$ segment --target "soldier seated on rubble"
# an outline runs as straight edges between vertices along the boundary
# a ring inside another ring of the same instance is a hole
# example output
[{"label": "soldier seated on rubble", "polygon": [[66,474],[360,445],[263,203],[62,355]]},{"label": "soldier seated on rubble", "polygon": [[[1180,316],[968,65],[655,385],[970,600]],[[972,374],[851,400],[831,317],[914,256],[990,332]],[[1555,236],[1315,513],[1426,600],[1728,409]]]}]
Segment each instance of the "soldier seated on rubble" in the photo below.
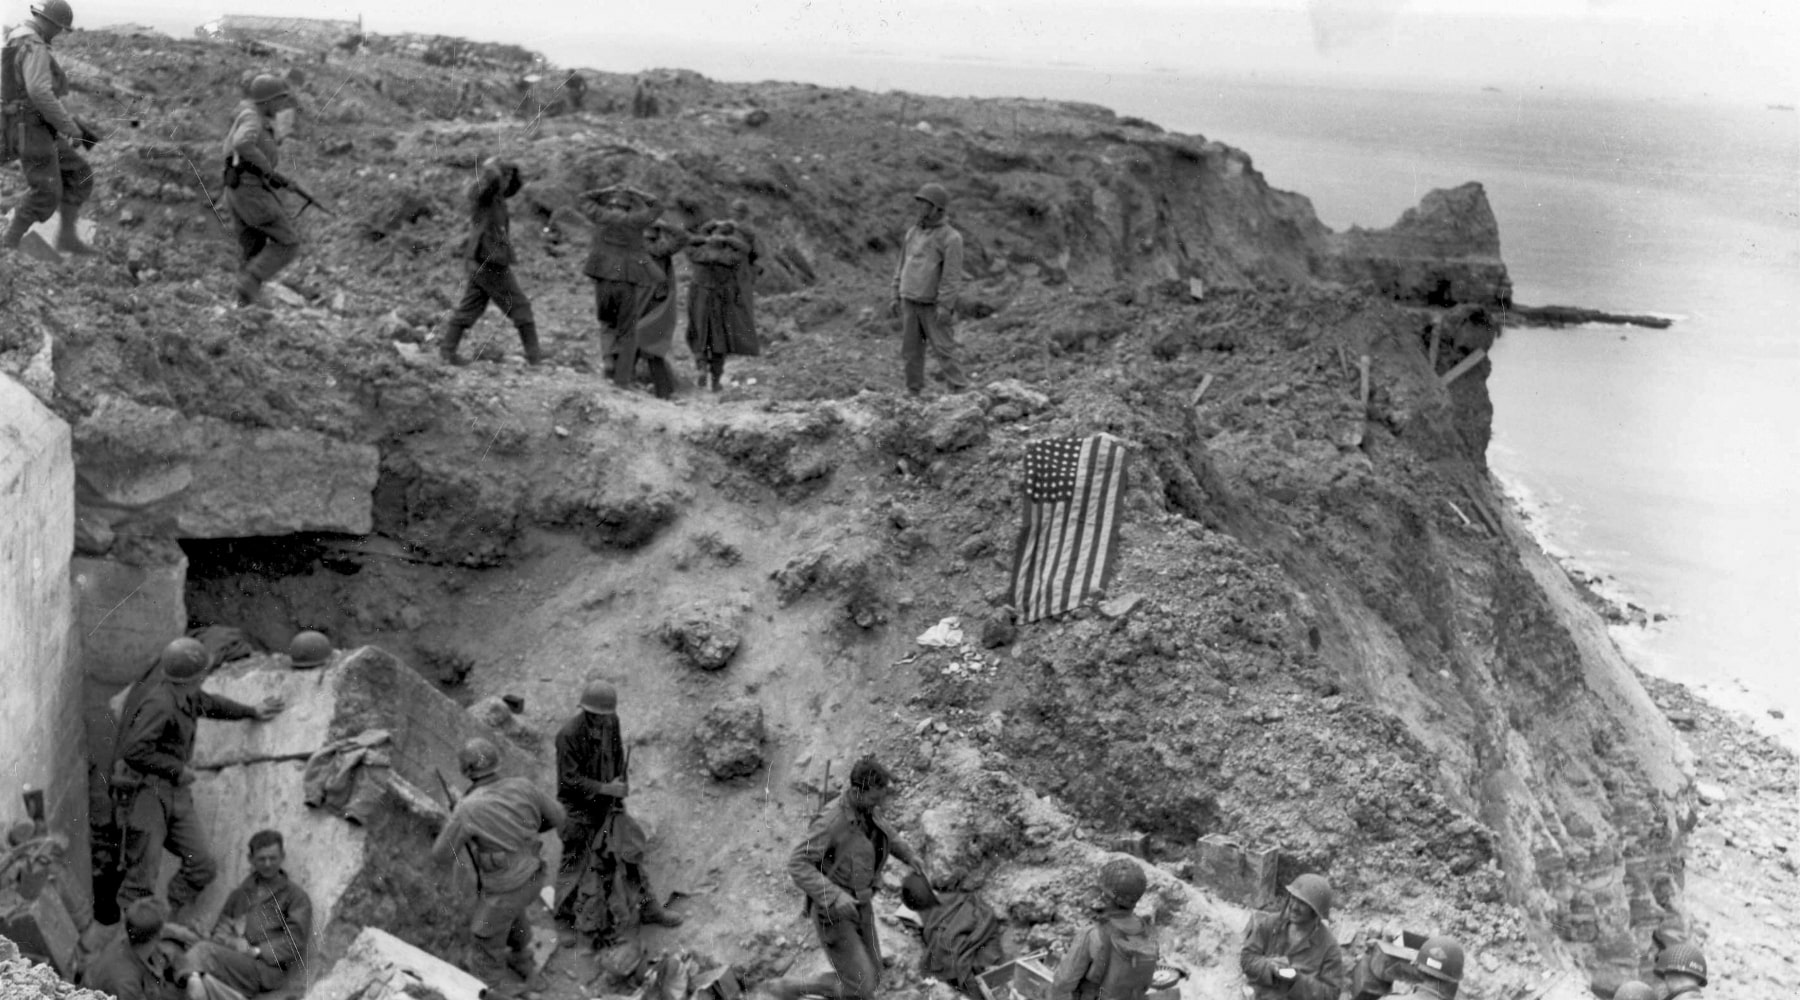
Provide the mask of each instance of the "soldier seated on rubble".
[{"label": "soldier seated on rubble", "polygon": [[284,869],[285,854],[283,838],[277,831],[264,829],[252,835],[247,846],[252,872],[228,897],[208,940],[191,945],[181,968],[193,974],[187,978],[187,992],[191,1000],[204,1000],[206,994],[203,977],[212,977],[248,996],[277,989],[286,983],[288,973],[305,963],[312,927],[312,906],[309,896],[289,878]]},{"label": "soldier seated on rubble", "polygon": [[82,975],[80,985],[122,1000],[182,1000],[182,991],[176,984],[176,963],[180,948],[163,938],[164,916],[162,904],[153,899],[139,899],[126,907],[123,916],[123,933],[116,936],[90,961]]}]

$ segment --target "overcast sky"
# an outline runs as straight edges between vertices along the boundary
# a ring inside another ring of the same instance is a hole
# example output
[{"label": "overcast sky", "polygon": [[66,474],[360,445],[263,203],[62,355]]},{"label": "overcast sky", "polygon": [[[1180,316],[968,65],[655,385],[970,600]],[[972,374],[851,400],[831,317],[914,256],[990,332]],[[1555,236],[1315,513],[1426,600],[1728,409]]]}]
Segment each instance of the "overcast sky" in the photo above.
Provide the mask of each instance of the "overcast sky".
[{"label": "overcast sky", "polygon": [[[810,78],[790,55],[982,59],[1043,65],[1075,63],[1106,70],[1242,74],[1350,81],[1371,79],[1549,89],[1595,89],[1663,97],[1713,97],[1753,103],[1800,103],[1800,4],[1792,0],[1261,0],[1127,0],[1117,3],[1050,0],[685,0],[494,3],[489,0],[406,0],[376,4],[279,0],[177,0],[171,3],[73,0],[79,26],[137,21],[183,36],[212,15],[229,12],[357,18],[376,32],[437,32],[520,43],[544,52],[558,64],[616,70],[688,65],[717,76]],[[23,15],[25,0],[4,0],[8,24]]]}]

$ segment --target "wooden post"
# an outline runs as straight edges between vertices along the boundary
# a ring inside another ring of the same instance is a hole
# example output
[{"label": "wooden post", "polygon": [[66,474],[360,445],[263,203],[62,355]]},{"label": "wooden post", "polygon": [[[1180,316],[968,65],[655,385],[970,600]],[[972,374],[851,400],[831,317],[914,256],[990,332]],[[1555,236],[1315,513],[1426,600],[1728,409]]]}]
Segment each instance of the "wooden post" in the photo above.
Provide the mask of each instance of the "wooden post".
[{"label": "wooden post", "polygon": [[1487,353],[1485,349],[1477,349],[1441,377],[1442,384],[1448,386],[1478,364],[1485,358]]},{"label": "wooden post", "polygon": [[1437,363],[1439,352],[1439,346],[1441,330],[1438,324],[1434,323],[1432,329],[1428,357],[1431,368],[1435,373],[1437,369]]},{"label": "wooden post", "polygon": [[1360,393],[1362,412],[1366,419],[1371,393],[1371,360],[1369,354],[1364,354],[1359,357],[1360,381]]}]

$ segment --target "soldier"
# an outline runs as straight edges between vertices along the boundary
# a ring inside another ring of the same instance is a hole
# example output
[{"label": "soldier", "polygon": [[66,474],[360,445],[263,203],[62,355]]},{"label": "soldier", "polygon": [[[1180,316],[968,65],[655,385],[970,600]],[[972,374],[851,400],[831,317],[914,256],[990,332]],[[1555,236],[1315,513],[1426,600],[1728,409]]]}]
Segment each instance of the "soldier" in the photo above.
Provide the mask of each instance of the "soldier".
[{"label": "soldier", "polygon": [[0,244],[6,250],[16,249],[31,226],[61,213],[55,248],[66,253],[91,254],[96,251],[78,237],[77,225],[81,209],[93,189],[92,166],[73,148],[77,143],[90,148],[99,140],[91,128],[73,118],[61,101],[68,91],[67,78],[49,49],[55,36],[72,28],[73,12],[66,0],[47,0],[30,8],[30,21],[14,29],[6,38],[0,74],[0,102],[4,102],[8,134],[2,141],[10,148],[16,135],[18,156],[28,191],[15,209]]},{"label": "soldier", "polygon": [[[467,741],[459,750],[459,766],[472,785],[457,805],[431,848],[432,861],[441,866],[469,852],[479,883],[478,900],[469,920],[473,944],[467,965],[470,972],[488,983],[494,996],[508,996],[542,987],[529,948],[532,933],[525,911],[545,883],[545,866],[538,853],[538,835],[561,827],[567,819],[563,809],[534,783],[523,777],[499,778],[499,752],[492,742],[478,736]],[[518,977],[519,983],[507,979],[508,970]]]},{"label": "soldier", "polygon": [[248,997],[283,987],[291,970],[304,967],[312,930],[311,898],[284,871],[285,854],[283,836],[275,830],[261,830],[251,836],[247,844],[252,872],[227,898],[209,940],[190,946],[183,965],[194,974],[188,978],[187,989],[192,1000],[205,1000],[203,976],[211,976]]},{"label": "soldier", "polygon": [[920,936],[924,949],[920,963],[920,972],[956,987],[967,997],[978,1000],[984,995],[978,980],[980,974],[1007,962],[1001,938],[1002,926],[991,908],[974,894],[937,893],[923,876],[913,872],[904,878],[901,889],[902,903],[918,915]]},{"label": "soldier", "polygon": [[445,362],[456,366],[464,363],[455,353],[464,334],[484,313],[491,300],[516,327],[528,364],[537,365],[542,359],[531,303],[520,287],[512,269],[515,259],[506,200],[519,192],[523,182],[518,165],[491,156],[481,163],[479,173],[468,189],[470,229],[462,250],[467,276],[462,298],[448,321],[439,352]]},{"label": "soldier", "polygon": [[851,1000],[872,1000],[884,967],[871,903],[886,859],[890,853],[929,881],[931,876],[913,850],[895,837],[877,812],[893,793],[891,773],[870,756],[854,763],[846,790],[812,824],[805,839],[790,854],[788,872],[806,897],[805,907],[833,971],[810,979],[777,979],[764,986],[777,1000],[794,1000],[803,995]]},{"label": "soldier", "polygon": [[1439,935],[1427,939],[1419,948],[1412,962],[1415,982],[1410,995],[1431,997],[1437,1000],[1454,1000],[1458,992],[1465,962],[1465,955],[1462,946],[1452,938]]},{"label": "soldier", "polygon": [[1158,965],[1160,950],[1156,929],[1133,913],[1146,888],[1146,877],[1137,863],[1120,857],[1107,861],[1099,875],[1104,907],[1098,921],[1078,934],[1059,964],[1050,991],[1050,1000],[1144,1000]]},{"label": "soldier", "polygon": [[936,357],[942,377],[954,391],[968,388],[968,382],[960,366],[953,328],[953,313],[963,280],[963,236],[947,222],[948,193],[942,185],[928,182],[913,196],[920,206],[917,221],[905,234],[901,258],[894,274],[890,314],[901,318],[905,385],[909,393],[916,396],[923,390],[926,348]]},{"label": "soldier", "polygon": [[297,107],[284,80],[266,73],[252,79],[248,97],[240,102],[222,149],[227,162],[225,173],[225,199],[241,254],[236,289],[238,306],[263,305],[261,287],[297,256],[300,240],[292,220],[275,193],[288,184],[279,171],[279,147],[273,117],[283,109]]},{"label": "soldier", "polygon": [[687,341],[702,381],[710,379],[711,392],[719,392],[727,356],[734,355],[754,356],[760,353],[748,307],[743,303],[745,262],[753,246],[733,220],[717,220],[704,224],[691,242],[688,255],[692,268],[688,304]]},{"label": "soldier", "polygon": [[126,872],[118,893],[120,910],[154,894],[163,849],[181,858],[181,867],[168,886],[168,903],[178,913],[212,882],[218,872],[193,805],[190,789],[196,776],[189,766],[198,718],[268,721],[284,709],[283,699],[272,696],[256,708],[201,690],[209,659],[200,641],[183,637],[169,643],[148,676],[134,684],[123,706],[118,733],[118,763],[114,770],[114,786],[127,794],[124,857]]},{"label": "soldier", "polygon": [[595,227],[584,271],[595,283],[596,312],[602,333],[603,372],[620,388],[630,388],[634,380],[638,351],[636,326],[664,277],[645,249],[645,230],[660,215],[660,201],[656,196],[624,185],[613,185],[583,193],[582,201],[590,206]]},{"label": "soldier", "polygon": [[680,926],[684,919],[666,910],[653,892],[642,867],[642,838],[620,828],[630,788],[618,714],[616,687],[603,680],[589,681],[580,699],[580,711],[564,725],[555,738],[559,801],[568,815],[560,833],[563,845],[555,896],[557,920],[607,941],[616,931],[613,903],[623,899],[625,914],[636,910],[643,923]]},{"label": "soldier", "polygon": [[1325,877],[1304,873],[1287,886],[1281,910],[1253,914],[1246,927],[1239,964],[1256,1000],[1337,1000],[1345,978],[1341,949],[1327,923],[1333,894]]},{"label": "soldier", "polygon": [[1708,981],[1708,968],[1704,954],[1698,946],[1685,942],[1676,942],[1665,947],[1656,958],[1654,970],[1664,990],[1663,1000],[1674,1000],[1679,996],[1699,1000]]},{"label": "soldier", "polygon": [[124,909],[124,933],[115,937],[90,961],[81,976],[81,985],[122,1000],[182,1000],[183,994],[177,983],[176,959],[173,948],[162,941],[164,919],[161,906],[154,899],[141,899]]}]

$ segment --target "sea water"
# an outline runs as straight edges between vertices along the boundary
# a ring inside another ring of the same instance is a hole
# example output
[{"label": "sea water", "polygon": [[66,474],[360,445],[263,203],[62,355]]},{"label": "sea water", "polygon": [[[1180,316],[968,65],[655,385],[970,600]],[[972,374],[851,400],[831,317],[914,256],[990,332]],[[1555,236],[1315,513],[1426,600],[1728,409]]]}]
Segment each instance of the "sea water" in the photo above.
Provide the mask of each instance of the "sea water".
[{"label": "sea water", "polygon": [[1800,114],[1775,108],[1554,93],[1537,88],[1301,85],[1282,81],[865,57],[695,51],[681,62],[721,78],[794,80],[945,95],[1044,97],[1092,102],[1245,149],[1272,185],[1304,193],[1332,228],[1388,226],[1432,188],[1481,181],[1496,215],[1517,301],[1665,315],[1677,321],[1666,331],[1597,325],[1563,330],[1510,329],[1494,348],[1492,470],[1527,513],[1545,547],[1665,620],[1647,628],[1614,628],[1615,639],[1643,670],[1689,683],[1800,749],[1800,568],[1800,183]]}]

